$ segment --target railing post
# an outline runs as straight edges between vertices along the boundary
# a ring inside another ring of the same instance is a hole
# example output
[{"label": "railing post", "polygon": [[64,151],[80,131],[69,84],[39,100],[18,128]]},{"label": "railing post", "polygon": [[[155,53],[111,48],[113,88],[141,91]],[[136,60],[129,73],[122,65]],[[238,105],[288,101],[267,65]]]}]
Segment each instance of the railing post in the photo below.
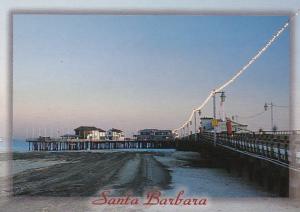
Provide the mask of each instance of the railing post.
[{"label": "railing post", "polygon": [[277,142],[277,159],[280,160],[281,160],[280,146],[280,142],[281,141]]},{"label": "railing post", "polygon": [[251,152],[254,153],[255,153],[255,139],[253,135],[251,135],[251,143],[250,141],[251,148]]},{"label": "railing post", "polygon": [[243,134],[241,141],[242,141],[242,150],[246,150],[245,145],[245,139]]},{"label": "railing post", "polygon": [[270,144],[271,152],[270,153],[270,157],[273,158],[274,158],[274,143],[273,142],[275,141],[271,141]]},{"label": "railing post", "polygon": [[286,141],[285,145],[285,149],[284,147],[285,153],[285,161],[288,162],[289,162],[288,153],[288,145]]},{"label": "railing post", "polygon": [[240,138],[239,134],[236,138],[236,143],[237,149],[240,149]]},{"label": "railing post", "polygon": [[252,138],[251,134],[249,137],[248,135],[249,139],[248,140],[249,152],[253,153],[252,139]]},{"label": "railing post", "polygon": [[232,140],[234,144],[235,149],[237,149],[237,141],[235,135],[232,137]]},{"label": "railing post", "polygon": [[252,140],[251,136],[246,136],[248,137],[247,141],[248,145],[248,152],[251,152],[252,154]]},{"label": "railing post", "polygon": [[267,155],[265,155],[269,158],[270,158],[270,154],[269,143],[270,145],[269,141],[269,139],[266,143],[267,151]]},{"label": "railing post", "polygon": [[264,156],[266,156],[266,150],[265,152],[266,144],[264,143],[267,143],[263,140],[261,140],[261,144],[262,154]]}]

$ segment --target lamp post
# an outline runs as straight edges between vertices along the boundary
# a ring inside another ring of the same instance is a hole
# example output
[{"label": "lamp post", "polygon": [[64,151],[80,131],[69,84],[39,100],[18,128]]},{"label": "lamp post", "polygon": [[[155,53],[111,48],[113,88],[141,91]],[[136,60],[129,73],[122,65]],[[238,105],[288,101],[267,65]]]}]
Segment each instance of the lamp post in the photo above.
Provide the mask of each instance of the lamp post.
[{"label": "lamp post", "polygon": [[196,130],[197,126],[196,125],[196,110],[194,110],[194,124],[195,138],[195,142],[197,137],[196,132],[197,134]]},{"label": "lamp post", "polygon": [[221,119],[223,122],[225,119],[224,104],[223,104],[225,101],[226,95],[225,97],[225,92],[221,92],[220,99],[221,97],[221,104],[220,105],[222,106],[221,110],[222,108]]},{"label": "lamp post", "polygon": [[271,103],[267,103],[267,101],[264,106],[265,111],[267,111],[268,107],[270,107],[271,111],[271,132],[273,129],[274,124],[273,121],[273,109],[274,105],[271,101]]},{"label": "lamp post", "polygon": [[[221,94],[220,96],[222,104],[224,101],[225,103],[225,97],[226,99],[225,92],[223,91],[219,92],[215,92],[214,90],[213,99],[213,117],[215,121],[216,119],[216,94]],[[216,136],[216,129],[214,125],[214,145],[216,146],[217,141]]]},{"label": "lamp post", "polygon": [[190,136],[190,131],[189,122],[187,124],[187,131],[188,141],[190,137],[189,134]]},{"label": "lamp post", "polygon": [[197,124],[196,119],[196,113],[198,112],[200,118],[201,114],[201,110],[196,111],[198,110],[194,110],[194,119],[195,133],[195,141],[197,141],[197,126],[196,122]]}]

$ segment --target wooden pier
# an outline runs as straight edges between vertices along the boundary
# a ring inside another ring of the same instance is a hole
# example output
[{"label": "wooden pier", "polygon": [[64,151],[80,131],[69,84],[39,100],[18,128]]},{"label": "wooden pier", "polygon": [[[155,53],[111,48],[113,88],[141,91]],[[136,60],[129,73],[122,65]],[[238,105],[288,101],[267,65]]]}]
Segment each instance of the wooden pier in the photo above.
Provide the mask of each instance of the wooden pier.
[{"label": "wooden pier", "polygon": [[213,132],[208,132],[193,134],[192,135],[176,139],[176,150],[193,151],[198,151],[202,158],[206,160],[210,167],[225,168],[228,172],[249,180],[255,182],[263,188],[281,197],[289,197],[289,184],[290,176],[297,177],[298,180],[300,176],[300,167],[290,164],[291,158],[291,151],[289,148],[289,141],[291,136],[299,135],[300,131],[287,131],[265,132],[259,133],[239,133],[231,135],[227,135],[226,133],[218,133],[215,138]]},{"label": "wooden pier", "polygon": [[175,148],[175,142],[167,140],[161,141],[147,141],[127,140],[123,141],[103,140],[79,139],[64,139],[58,138],[42,137],[38,137],[40,138],[28,139],[25,141],[28,142],[28,150],[31,151],[73,151],[95,150],[108,149],[160,149]]}]

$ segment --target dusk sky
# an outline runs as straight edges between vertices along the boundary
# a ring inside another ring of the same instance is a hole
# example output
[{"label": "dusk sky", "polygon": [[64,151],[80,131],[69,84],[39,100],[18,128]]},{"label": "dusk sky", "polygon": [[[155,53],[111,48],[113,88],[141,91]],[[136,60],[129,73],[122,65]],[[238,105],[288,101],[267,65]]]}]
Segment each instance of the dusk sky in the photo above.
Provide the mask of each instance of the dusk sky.
[{"label": "dusk sky", "polygon": [[[34,128],[36,137],[39,130],[42,135],[56,135],[57,131],[64,133],[73,133],[73,129],[81,125],[95,126],[106,130],[113,127],[124,130],[128,137],[138,130],[145,128],[173,129],[182,125],[187,119],[192,109],[201,104],[213,88],[217,87],[227,80],[241,68],[272,36],[287,21],[288,17],[248,16],[205,16],[119,15],[13,15],[13,41],[14,137],[21,138],[31,135]],[[239,123],[248,124],[250,130],[257,130],[261,127],[266,130],[270,130],[270,111],[251,119],[241,118],[262,112],[265,101],[284,106],[289,105],[289,30],[287,30],[254,65],[249,68],[240,78],[226,89],[225,112],[227,116],[238,115]],[[288,108],[275,108],[274,121],[280,130],[288,130]],[[212,116],[212,100],[203,111],[203,116]]]}]

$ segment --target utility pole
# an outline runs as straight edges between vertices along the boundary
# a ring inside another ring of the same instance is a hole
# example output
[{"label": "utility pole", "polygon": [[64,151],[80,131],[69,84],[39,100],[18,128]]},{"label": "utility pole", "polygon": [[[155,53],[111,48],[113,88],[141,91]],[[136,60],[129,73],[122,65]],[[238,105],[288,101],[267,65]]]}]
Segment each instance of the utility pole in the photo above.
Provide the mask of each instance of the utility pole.
[{"label": "utility pole", "polygon": [[271,102],[272,103],[268,103],[266,102],[264,106],[265,111],[267,111],[267,110],[270,105],[271,115],[271,131],[273,131],[274,124],[273,113],[273,108],[275,105]]},{"label": "utility pole", "polygon": [[273,106],[274,106],[272,102],[271,103],[270,105],[271,109],[271,129],[272,131],[274,126],[273,113]]},{"label": "utility pole", "polygon": [[[223,91],[217,92],[213,91],[213,117],[215,121],[216,119],[216,94],[222,94],[220,95],[221,101],[222,105],[225,101],[226,95],[225,97],[225,92]],[[214,127],[214,143],[215,147],[217,143],[216,126],[214,126]]]}]

